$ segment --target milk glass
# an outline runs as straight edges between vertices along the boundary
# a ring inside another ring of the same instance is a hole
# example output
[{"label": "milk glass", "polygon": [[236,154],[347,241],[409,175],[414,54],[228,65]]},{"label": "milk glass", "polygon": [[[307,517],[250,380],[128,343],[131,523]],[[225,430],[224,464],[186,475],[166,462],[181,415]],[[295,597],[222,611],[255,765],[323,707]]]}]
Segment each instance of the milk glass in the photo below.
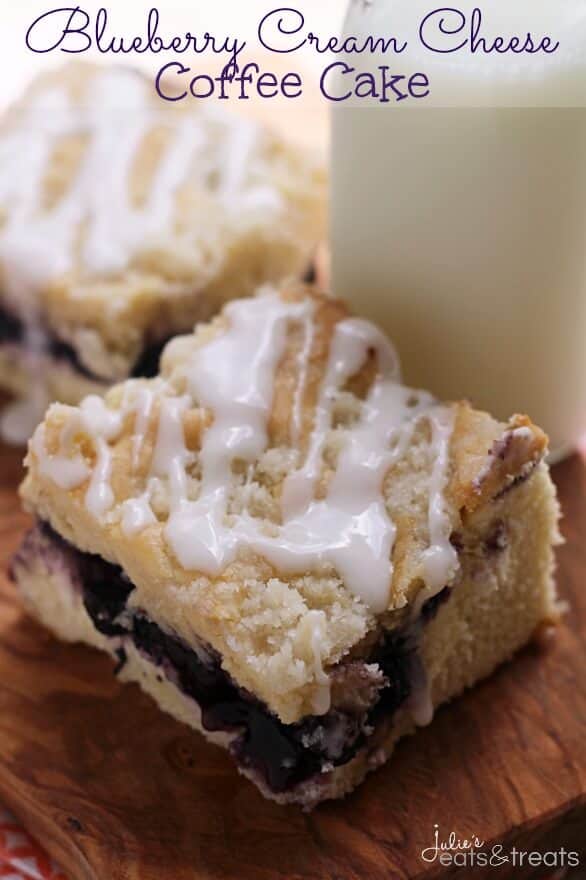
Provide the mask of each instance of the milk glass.
[{"label": "milk glass", "polygon": [[[428,70],[432,100],[383,104],[342,101],[334,105],[332,156],[332,278],[334,294],[350,300],[356,311],[381,323],[398,346],[407,383],[428,388],[444,399],[467,399],[504,419],[516,412],[526,412],[550,434],[551,448],[558,457],[572,449],[586,428],[586,112],[583,105],[585,41],[583,4],[577,0],[542,1],[543,19],[535,16],[538,0],[492,0],[484,18],[490,33],[513,33],[534,24],[538,32],[549,26],[561,42],[556,56],[476,58],[464,52],[446,62],[446,56],[428,58],[425,53],[370,59],[369,65],[385,64],[399,71]],[[370,5],[352,2],[345,25],[346,34],[393,34],[402,30],[413,36],[413,3],[376,0]],[[364,57],[345,57],[347,64],[367,67]],[[339,83],[352,79],[346,72]],[[506,12],[514,6],[517,18]]]}]

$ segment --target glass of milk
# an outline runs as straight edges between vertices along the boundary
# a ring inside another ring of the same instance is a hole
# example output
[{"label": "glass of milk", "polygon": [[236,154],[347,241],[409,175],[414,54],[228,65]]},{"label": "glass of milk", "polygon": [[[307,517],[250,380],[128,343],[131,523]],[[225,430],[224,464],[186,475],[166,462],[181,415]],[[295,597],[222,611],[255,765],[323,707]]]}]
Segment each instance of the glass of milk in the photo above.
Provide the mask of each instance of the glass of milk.
[{"label": "glass of milk", "polygon": [[[351,301],[355,310],[381,323],[397,345],[408,384],[429,388],[444,399],[466,399],[504,419],[516,412],[526,412],[549,433],[552,451],[558,458],[573,448],[586,429],[586,111],[584,107],[586,37],[584,4],[579,0],[497,0],[485,4],[482,29],[488,36],[551,32],[560,43],[557,53],[526,56],[468,52],[429,53],[417,44],[418,26],[425,14],[441,5],[415,0],[357,0],[350,4],[344,32],[359,36],[400,34],[415,48],[400,55],[343,57],[348,66],[375,71],[381,63],[401,74],[424,70],[430,81],[430,99],[384,104],[351,99],[334,104],[332,159],[332,279],[334,294]],[[461,20],[445,18],[425,39],[448,48],[469,38],[468,25],[457,31]],[[351,89],[353,75],[340,68],[340,95]],[[469,13],[476,4],[449,4]]]}]

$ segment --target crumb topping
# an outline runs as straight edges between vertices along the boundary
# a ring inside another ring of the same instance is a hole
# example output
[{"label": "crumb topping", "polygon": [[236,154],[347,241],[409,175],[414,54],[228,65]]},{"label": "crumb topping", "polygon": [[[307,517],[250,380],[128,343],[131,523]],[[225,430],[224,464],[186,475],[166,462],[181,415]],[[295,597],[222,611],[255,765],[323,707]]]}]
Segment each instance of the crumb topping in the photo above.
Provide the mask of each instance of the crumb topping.
[{"label": "crumb topping", "polygon": [[429,395],[401,385],[392,346],[372,325],[349,317],[342,304],[300,286],[263,291],[255,299],[231,303],[215,321],[168,345],[158,379],[127,382],[111,390],[104,400],[89,397],[78,409],[54,404],[31,442],[23,494],[28,505],[72,543],[121,566],[136,586],[136,600],[158,620],[168,623],[188,641],[194,634],[205,639],[223,656],[226,666],[241,684],[262,695],[284,720],[298,718],[301,711],[324,712],[331,698],[331,669],[349,652],[355,650],[381,622],[387,626],[411,604],[415,610],[457,578],[459,561],[453,533],[461,529],[493,443],[506,429],[464,404],[440,405]]}]

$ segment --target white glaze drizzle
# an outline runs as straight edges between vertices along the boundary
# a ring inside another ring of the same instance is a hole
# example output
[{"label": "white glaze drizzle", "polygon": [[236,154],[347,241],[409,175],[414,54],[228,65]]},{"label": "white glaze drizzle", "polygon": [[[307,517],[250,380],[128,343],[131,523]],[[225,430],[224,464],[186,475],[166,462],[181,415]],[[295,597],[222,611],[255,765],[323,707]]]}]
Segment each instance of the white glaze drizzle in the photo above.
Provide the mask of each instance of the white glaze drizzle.
[{"label": "white glaze drizzle", "polygon": [[156,518],[153,513],[150,501],[150,485],[145,492],[137,498],[127,499],[121,506],[122,517],[121,522],[122,530],[126,535],[131,536],[140,533],[148,526],[156,522]]},{"label": "white glaze drizzle", "polygon": [[445,486],[447,469],[449,462],[449,441],[453,431],[453,410],[447,407],[434,407],[429,416],[432,434],[432,446],[435,456],[430,482],[430,496],[428,521],[429,525],[430,547],[424,552],[424,578],[429,595],[434,595],[452,580],[458,565],[458,555],[450,540],[450,520],[446,511],[446,502],[443,491]]},{"label": "white glaze drizzle", "polygon": [[91,470],[79,452],[72,455],[62,441],[58,453],[52,454],[47,451],[45,423],[40,423],[35,431],[30,443],[31,450],[35,455],[38,465],[39,473],[53,482],[63,490],[68,491],[78,487],[91,476]]},{"label": "white glaze drizzle", "polygon": [[88,509],[95,517],[99,517],[111,508],[114,500],[113,492],[110,484],[111,472],[111,458],[109,446],[101,435],[95,439],[96,449],[96,461],[94,465],[86,497],[86,505]]},{"label": "white glaze drizzle", "polygon": [[151,468],[151,474],[156,477],[167,477],[171,496],[171,509],[175,509],[187,500],[187,483],[186,466],[190,458],[184,439],[183,422],[183,416],[189,407],[191,402],[188,396],[177,398],[163,398],[160,403],[159,424]]},{"label": "white glaze drizzle", "polygon": [[[201,490],[196,501],[181,500],[175,505],[166,527],[166,535],[175,554],[183,567],[217,574],[234,559],[245,533],[253,540],[258,525],[246,514],[238,519],[236,528],[228,526],[225,520],[229,498],[233,462],[238,460],[248,463],[256,461],[267,445],[266,425],[272,401],[274,373],[284,351],[287,322],[304,317],[312,303],[286,304],[278,296],[270,295],[231,304],[224,310],[231,329],[196,352],[188,371],[188,383],[193,398],[214,414],[214,422],[205,432],[199,457],[202,471]],[[170,444],[171,458],[184,454],[177,444]],[[169,458],[169,448],[161,452],[163,459]]]},{"label": "white glaze drizzle", "polygon": [[[336,394],[352,376],[356,374],[364,363],[368,346],[377,344],[377,351],[381,360],[380,368],[396,388],[399,377],[398,361],[388,341],[369,323],[360,319],[348,319],[337,325],[332,344],[326,373],[314,415],[314,423],[308,452],[304,465],[288,477],[283,485],[282,504],[285,519],[293,519],[297,513],[306,509],[314,496],[315,482],[321,469],[324,445],[331,426],[332,410]],[[390,414],[387,427],[393,419]]]},{"label": "white glaze drizzle", "polygon": [[[267,425],[272,402],[275,371],[285,351],[287,326],[312,319],[313,302],[289,303],[270,291],[254,299],[232,303],[225,311],[228,328],[196,350],[185,369],[188,393],[180,397],[161,395],[159,423],[150,476],[168,481],[170,513],[165,528],[166,540],[182,567],[217,577],[245,548],[265,557],[279,571],[294,575],[325,566],[334,567],[348,588],[378,614],[388,607],[392,574],[392,553],[396,530],[384,502],[383,485],[387,472],[405,452],[419,419],[429,419],[431,470],[429,481],[429,547],[424,555],[423,568],[427,597],[441,590],[454,576],[458,558],[449,541],[450,521],[444,496],[452,425],[451,409],[437,405],[429,395],[400,385],[397,361],[392,345],[371,324],[354,318],[341,321],[335,328],[305,461],[284,483],[281,524],[269,533],[263,523],[246,512],[228,515],[234,462],[253,465],[267,448]],[[323,498],[315,499],[316,482],[322,473],[324,452],[332,427],[332,408],[337,394],[364,364],[370,351],[376,353],[378,371],[356,424],[339,431],[340,447],[337,464]],[[191,499],[188,486],[188,468],[196,459],[185,446],[183,416],[192,405],[205,407],[214,419],[204,433],[198,461],[201,472],[199,491]],[[123,412],[109,418],[94,402],[88,411],[87,402],[80,410],[93,435],[106,441],[118,430]],[[125,501],[122,526],[130,534],[149,524],[150,491],[149,487],[132,505]],[[95,494],[104,510],[108,507],[104,484],[109,466],[98,443],[97,485],[91,481],[86,504],[93,507]],[[137,417],[134,441],[141,443],[145,426]],[[125,406],[137,406],[136,398]]]},{"label": "white glaze drizzle", "polygon": [[[7,204],[7,222],[0,233],[0,256],[14,271],[26,272],[25,287],[47,282],[71,268],[75,257],[74,242],[79,222],[87,221],[87,235],[81,256],[84,268],[107,274],[124,268],[138,251],[148,246],[151,240],[169,236],[177,188],[191,175],[203,182],[211,167],[220,173],[220,195],[225,192],[227,205],[238,211],[238,200],[259,186],[249,178],[249,167],[255,163],[243,160],[242,151],[250,161],[259,138],[257,126],[231,114],[200,108],[197,113],[175,115],[161,112],[161,105],[152,99],[148,82],[132,71],[121,68],[107,68],[90,78],[83,106],[75,105],[63,87],[43,90],[31,102],[18,126],[0,139],[0,157],[8,158],[0,167],[0,204]],[[62,197],[50,211],[41,211],[43,178],[55,148],[62,138],[73,135],[83,135],[89,140],[78,171]],[[156,126],[163,126],[172,138],[156,168],[145,204],[139,208],[131,202],[129,180],[132,164],[144,139]],[[212,128],[225,156],[228,168],[223,173]]]},{"label": "white glaze drizzle", "polygon": [[139,464],[141,452],[143,448],[152,412],[154,400],[154,394],[152,390],[144,386],[138,388],[130,408],[135,414],[135,418],[132,445],[132,464],[133,470],[137,469]]},{"label": "white glaze drizzle", "polygon": [[[46,447],[45,424],[41,423],[37,428],[31,441],[31,448],[38,460],[40,471],[63,489],[70,490],[80,485],[89,477],[89,482],[85,497],[86,507],[91,514],[99,518],[113,506],[114,496],[110,482],[111,472],[111,444],[117,437],[121,431],[125,415],[124,410],[117,411],[109,409],[103,399],[95,395],[90,395],[84,399],[79,408],[67,408],[70,416],[61,433],[59,453],[53,455],[47,454]],[[75,437],[81,431],[94,439],[96,461],[91,469],[78,451],[71,454]]]},{"label": "white glaze drizzle", "polygon": [[[30,373],[31,400],[12,406],[0,422],[0,430],[9,442],[24,442],[40,419],[49,401],[43,370],[43,357],[46,347],[39,307],[39,292],[79,262],[84,270],[106,276],[124,270],[137,254],[176,235],[172,226],[176,191],[190,175],[203,182],[212,173],[221,181],[217,194],[229,216],[262,209],[265,222],[268,209],[281,210],[283,201],[276,189],[263,180],[253,153],[259,141],[259,129],[253,123],[231,114],[203,107],[190,115],[163,113],[160,102],[153,101],[147,81],[126,68],[106,68],[90,78],[83,106],[75,105],[65,87],[54,86],[39,92],[21,112],[19,124],[0,137],[0,204],[8,218],[0,230],[0,260],[5,278],[5,298],[24,322],[26,335],[36,334],[31,358],[22,364]],[[61,199],[48,211],[42,206],[43,181],[56,146],[67,136],[82,136],[88,140],[79,168]],[[137,152],[147,134],[160,124],[170,133],[170,142],[155,171],[145,204],[139,208],[131,202],[129,177]],[[86,231],[80,254],[76,252],[76,240],[82,222]]]},{"label": "white glaze drizzle", "polygon": [[322,647],[324,643],[324,634],[327,624],[324,612],[317,610],[310,610],[305,617],[305,625],[310,627],[311,631],[310,641],[315,682],[318,686],[313,698],[313,710],[316,715],[326,714],[329,710],[331,705],[331,683],[329,677],[324,669],[322,659]]},{"label": "white glaze drizzle", "polygon": [[[121,430],[124,418],[124,412],[109,409],[102,398],[95,395],[89,395],[82,403],[79,409],[79,427],[90,435],[94,437],[96,458],[86,495],[86,507],[94,516],[98,518],[111,509],[114,502],[114,495],[111,485],[111,450],[110,443],[117,438]],[[70,425],[70,431],[76,421],[75,418]]]}]

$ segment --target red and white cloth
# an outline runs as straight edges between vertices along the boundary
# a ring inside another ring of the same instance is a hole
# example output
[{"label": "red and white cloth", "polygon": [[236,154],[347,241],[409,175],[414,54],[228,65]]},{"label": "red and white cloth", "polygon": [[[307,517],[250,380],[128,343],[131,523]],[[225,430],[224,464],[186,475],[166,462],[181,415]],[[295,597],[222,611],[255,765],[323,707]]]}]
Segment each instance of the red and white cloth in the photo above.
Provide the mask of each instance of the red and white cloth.
[{"label": "red and white cloth", "polygon": [[[39,846],[19,825],[13,816],[0,805],[0,880],[68,880],[65,876]],[[569,880],[567,871],[562,871],[542,880]],[[583,880],[586,876],[580,871],[575,876],[575,880]]]},{"label": "red and white cloth", "polygon": [[64,876],[36,842],[22,829],[13,816],[0,806],[0,880],[67,880]]}]

